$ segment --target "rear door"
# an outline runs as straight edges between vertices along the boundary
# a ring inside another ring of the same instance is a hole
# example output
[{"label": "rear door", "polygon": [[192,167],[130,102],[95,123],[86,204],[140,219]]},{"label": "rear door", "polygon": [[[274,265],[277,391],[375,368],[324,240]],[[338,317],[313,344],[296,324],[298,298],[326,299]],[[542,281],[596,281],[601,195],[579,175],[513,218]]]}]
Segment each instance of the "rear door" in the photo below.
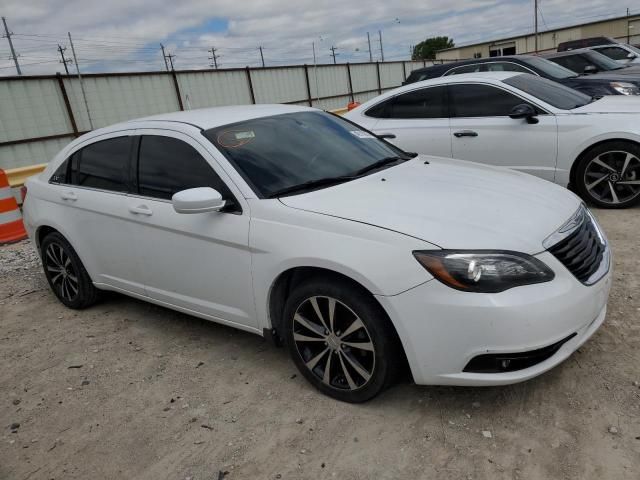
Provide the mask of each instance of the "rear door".
[{"label": "rear door", "polygon": [[557,126],[556,117],[532,105],[538,111],[537,124],[530,124],[524,119],[513,120],[508,116],[512,108],[517,105],[530,102],[494,85],[474,83],[450,84],[449,89],[450,108],[451,116],[450,121],[452,149],[452,157],[496,166],[507,167],[553,181],[555,176],[557,153]]},{"label": "rear door", "polygon": [[125,133],[116,133],[102,136],[74,152],[51,179],[51,184],[57,184],[55,201],[65,208],[61,216],[65,235],[79,255],[94,282],[138,294],[145,293],[134,245],[126,196],[131,189],[129,174],[134,137]]},{"label": "rear door", "polygon": [[420,153],[447,157],[451,157],[451,141],[449,137],[449,122],[447,108],[447,90],[445,86],[434,86],[421,88],[395,96],[369,110],[366,115],[378,116],[379,118],[373,129],[379,135],[386,134],[396,136],[389,140],[405,150]]},{"label": "rear door", "polygon": [[[251,278],[251,258],[248,245],[250,211],[239,191],[203,145],[184,133],[167,130],[149,130],[137,130],[139,137],[137,171],[137,191],[130,195],[129,202],[135,238],[144,272],[146,294],[153,299],[241,327],[257,327]],[[193,214],[178,214],[171,203],[171,196],[179,190],[207,186],[219,191],[228,204],[223,211]]]}]

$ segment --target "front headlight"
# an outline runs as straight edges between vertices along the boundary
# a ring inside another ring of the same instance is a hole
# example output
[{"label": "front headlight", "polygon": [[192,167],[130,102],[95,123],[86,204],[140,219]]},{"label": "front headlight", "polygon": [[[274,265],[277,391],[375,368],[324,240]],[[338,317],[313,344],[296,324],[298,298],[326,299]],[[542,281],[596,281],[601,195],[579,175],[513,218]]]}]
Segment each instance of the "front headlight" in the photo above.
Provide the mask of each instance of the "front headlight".
[{"label": "front headlight", "polygon": [[554,278],[554,272],[541,261],[527,254],[512,251],[466,250],[461,251],[447,250],[436,250],[432,251],[413,251],[415,258],[438,280],[448,286],[462,291],[488,293],[497,293],[518,286],[547,282]]},{"label": "front headlight", "polygon": [[640,89],[635,85],[631,83],[625,82],[611,82],[610,85],[611,88],[621,94],[626,95],[640,95]]}]

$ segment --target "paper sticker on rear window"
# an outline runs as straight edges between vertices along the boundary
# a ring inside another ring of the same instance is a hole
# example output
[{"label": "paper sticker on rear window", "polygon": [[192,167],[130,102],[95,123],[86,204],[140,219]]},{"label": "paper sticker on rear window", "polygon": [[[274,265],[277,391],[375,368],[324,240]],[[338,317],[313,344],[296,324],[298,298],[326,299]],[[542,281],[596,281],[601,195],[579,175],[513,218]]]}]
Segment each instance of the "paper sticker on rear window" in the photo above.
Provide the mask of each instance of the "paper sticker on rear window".
[{"label": "paper sticker on rear window", "polygon": [[358,138],[365,139],[371,139],[375,138],[374,136],[366,132],[362,131],[351,131],[350,133]]},{"label": "paper sticker on rear window", "polygon": [[237,131],[239,132],[235,132],[235,138],[238,140],[242,140],[255,138],[255,133],[252,131]]}]

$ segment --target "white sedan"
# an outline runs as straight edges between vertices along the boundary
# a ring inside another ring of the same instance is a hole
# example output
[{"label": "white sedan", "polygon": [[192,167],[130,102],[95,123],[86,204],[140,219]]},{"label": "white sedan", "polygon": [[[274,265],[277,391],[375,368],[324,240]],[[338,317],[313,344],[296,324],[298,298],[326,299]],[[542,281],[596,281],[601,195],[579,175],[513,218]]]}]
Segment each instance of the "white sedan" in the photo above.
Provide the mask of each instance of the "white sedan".
[{"label": "white sedan", "polygon": [[594,218],[574,194],[553,184],[509,170],[409,154],[334,115],[305,107],[264,105],[197,110],[126,122],[86,134],[65,147],[39,176],[29,179],[24,211],[25,225],[40,253],[48,283],[61,302],[71,308],[86,308],[96,301],[101,290],[111,290],[260,335],[283,339],[302,374],[321,391],[343,401],[358,402],[371,398],[396,379],[406,364],[418,384],[495,385],[524,381],[556,366],[588,339],[604,321],[611,278],[609,244]]},{"label": "white sedan", "polygon": [[349,112],[345,117],[389,140],[404,149],[421,153],[476,161],[491,165],[513,168],[575,189],[584,200],[604,208],[621,208],[630,206],[640,201],[640,98],[623,96],[590,97],[552,81],[528,74],[508,72],[455,75],[418,82],[386,92]]}]

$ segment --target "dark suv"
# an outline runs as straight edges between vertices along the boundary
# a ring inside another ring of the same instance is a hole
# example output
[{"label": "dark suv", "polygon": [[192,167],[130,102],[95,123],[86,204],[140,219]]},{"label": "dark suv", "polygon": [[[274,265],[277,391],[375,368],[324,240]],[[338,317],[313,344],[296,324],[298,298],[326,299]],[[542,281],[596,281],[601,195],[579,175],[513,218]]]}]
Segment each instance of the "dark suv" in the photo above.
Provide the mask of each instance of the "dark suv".
[{"label": "dark suv", "polygon": [[624,65],[598,52],[591,49],[578,49],[570,51],[561,52],[544,55],[545,58],[578,74],[603,76],[603,74],[608,78],[613,75],[631,79],[635,81],[640,80],[640,65],[636,64],[630,64]]},{"label": "dark suv", "polygon": [[405,84],[443,76],[466,73],[494,71],[511,71],[532,74],[552,80],[591,96],[618,95],[640,95],[640,84],[632,79],[611,74],[579,76],[574,72],[548,60],[537,56],[523,55],[495,57],[476,59],[431,66],[415,70],[408,77]]}]

